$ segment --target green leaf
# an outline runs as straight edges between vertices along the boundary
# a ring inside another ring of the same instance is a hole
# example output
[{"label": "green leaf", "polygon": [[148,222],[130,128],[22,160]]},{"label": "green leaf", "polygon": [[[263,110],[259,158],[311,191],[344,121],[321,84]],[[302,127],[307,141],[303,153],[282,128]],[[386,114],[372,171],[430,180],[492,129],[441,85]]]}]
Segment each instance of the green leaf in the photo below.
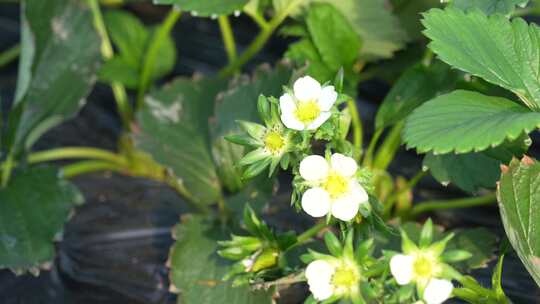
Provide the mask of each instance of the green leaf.
[{"label": "green leaf", "polygon": [[307,27],[309,31],[311,39],[318,50],[324,63],[336,74],[339,69],[344,66],[349,67],[356,61],[360,47],[360,40],[347,20],[343,15],[330,4],[317,4],[310,7],[306,20]]},{"label": "green leaf", "polygon": [[407,119],[403,135],[404,141],[409,148],[416,148],[419,153],[431,151],[436,154],[443,154],[451,152],[462,153],[481,151],[501,144],[506,140],[513,140],[519,137],[524,133],[528,133],[540,126],[540,113],[531,112],[526,108],[504,98],[487,96],[471,91],[458,90],[448,94],[437,97],[416,109]]},{"label": "green leaf", "polygon": [[538,285],[540,286],[540,163],[528,157],[524,157],[521,161],[514,159],[509,166],[504,169],[498,188],[498,199],[501,216],[505,229],[507,235],[510,242],[527,269]]},{"label": "green leaf", "polygon": [[434,61],[430,66],[426,66],[420,63],[413,66],[406,70],[394,85],[384,100],[380,107],[376,117],[376,129],[388,127],[407,117],[413,110],[425,102],[439,94],[447,92],[455,87],[458,75],[455,71],[451,70],[449,66],[439,61]]},{"label": "green leaf", "polygon": [[235,11],[241,11],[246,3],[247,5],[248,0],[154,0],[154,4],[172,4],[176,6],[180,9],[184,11],[189,11],[195,16],[201,16],[205,17],[221,15],[227,15],[232,13]]},{"label": "green leaf", "polygon": [[138,87],[139,81],[139,72],[138,67],[134,67],[124,59],[125,58],[120,56],[116,56],[111,59],[105,62],[99,71],[98,76],[100,81],[111,83],[114,82],[118,82],[122,84],[127,88],[134,89]]},{"label": "green leaf", "polygon": [[505,88],[515,93],[531,109],[540,110],[540,55],[538,48],[540,33],[539,27],[533,24],[529,25],[521,18],[516,18],[511,21],[501,15],[493,15],[488,17],[478,10],[467,13],[456,9],[433,9],[424,15],[423,23],[426,28],[424,34],[432,40],[429,46],[442,60],[455,67],[482,78],[487,81]]},{"label": "green leaf", "polygon": [[112,41],[117,48],[120,55],[129,65],[135,67],[139,66],[145,50],[144,48],[149,37],[148,31],[142,22],[134,15],[126,11],[118,10],[108,10],[104,15],[104,21]]},{"label": "green leaf", "polygon": [[83,2],[76,0],[53,0],[49,1],[33,0],[27,0],[22,8],[22,50],[19,69],[19,77],[14,107],[20,107],[24,108],[20,116],[12,114],[10,118],[12,124],[17,126],[11,135],[17,145],[24,144],[27,148],[49,129],[74,116],[85,103],[85,98],[90,91],[95,81],[95,73],[100,61],[100,39],[94,28],[91,12]]},{"label": "green leaf", "polygon": [[145,105],[138,115],[137,120],[139,124],[133,136],[137,147],[151,155],[154,160],[171,169],[174,174],[193,196],[194,200],[204,204],[213,203],[220,195],[220,185],[209,147],[209,135],[208,120],[212,113],[215,96],[224,88],[225,84],[224,80],[205,79],[197,81],[180,78],[153,92],[145,98]]},{"label": "green leaf", "polygon": [[307,63],[308,65],[305,75],[310,75],[314,78],[320,81],[324,82],[329,80],[333,78],[335,74],[330,67],[327,66],[323,61],[320,54],[311,40],[306,38],[294,43],[289,45],[287,52],[285,53],[285,57],[290,59],[298,65],[300,66]]},{"label": "green leaf", "polygon": [[83,202],[83,197],[72,184],[60,178],[56,169],[48,167],[39,167],[16,172],[7,187],[0,190],[0,268],[9,268],[17,272],[29,270],[36,271],[40,266],[54,258],[55,252],[53,241],[58,239],[62,232],[64,224],[71,210],[74,206]]},{"label": "green leaf", "polygon": [[245,154],[245,148],[236,144],[227,141],[224,137],[229,135],[241,133],[237,120],[243,121],[260,122],[257,106],[258,98],[260,94],[271,96],[280,96],[282,91],[282,87],[288,83],[291,77],[292,73],[291,69],[287,66],[283,65],[278,65],[274,69],[264,66],[257,69],[250,80],[238,84],[239,80],[233,80],[230,85],[231,89],[223,93],[218,96],[215,111],[215,117],[211,122],[212,148],[214,159],[218,169],[218,173],[222,181],[229,191],[238,191],[242,185],[241,179],[242,171],[237,165],[239,161]]},{"label": "green leaf", "polygon": [[475,192],[482,188],[494,188],[500,176],[500,166],[501,162],[481,152],[479,153],[474,153],[456,154],[452,153],[439,155],[435,155],[431,153],[426,155],[423,162],[423,166],[430,169],[432,174],[435,179],[444,185],[452,183],[463,190],[469,192]]},{"label": "green leaf", "polygon": [[363,44],[361,51],[361,56],[365,59],[372,60],[370,59],[388,58],[392,57],[393,53],[399,49],[403,48],[408,39],[407,34],[399,24],[399,20],[392,14],[386,0],[314,0],[314,2],[324,2],[333,4],[349,21],[357,34],[361,37]]},{"label": "green leaf", "polygon": [[221,229],[219,225],[210,222],[201,217],[194,217],[184,218],[183,223],[177,225],[173,231],[173,236],[176,240],[169,258],[169,264],[171,268],[171,284],[174,286],[173,290],[179,290],[178,303],[191,303],[210,304],[219,303],[258,304],[271,303],[271,292],[265,291],[252,291],[248,286],[232,287],[230,282],[222,281],[223,277],[230,269],[232,263],[216,255],[217,241],[229,238],[229,232]]},{"label": "green leaf", "polygon": [[479,9],[488,15],[494,14],[498,14],[509,15],[515,10],[516,6],[525,7],[530,0],[452,0],[449,6],[466,11]]}]

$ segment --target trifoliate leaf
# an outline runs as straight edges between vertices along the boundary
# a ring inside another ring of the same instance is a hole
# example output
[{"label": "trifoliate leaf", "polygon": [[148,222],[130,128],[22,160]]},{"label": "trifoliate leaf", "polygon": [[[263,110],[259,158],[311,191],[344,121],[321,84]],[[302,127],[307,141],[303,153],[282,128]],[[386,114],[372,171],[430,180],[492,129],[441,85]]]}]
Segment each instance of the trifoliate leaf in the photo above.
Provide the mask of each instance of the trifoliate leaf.
[{"label": "trifoliate leaf", "polygon": [[449,6],[466,11],[478,9],[482,11],[488,15],[494,14],[498,14],[509,15],[515,10],[516,6],[525,7],[530,0],[452,0]]},{"label": "trifoliate leaf", "polygon": [[516,18],[511,21],[501,15],[493,15],[488,17],[477,9],[468,13],[455,9],[433,9],[424,15],[423,23],[426,28],[424,34],[432,40],[429,46],[441,59],[451,65],[464,71],[480,77],[491,83],[505,88],[515,93],[530,108],[534,110],[540,110],[540,53],[538,52],[540,36],[540,28],[534,24],[528,25],[522,18]]},{"label": "trifoliate leaf", "polygon": [[540,163],[528,157],[524,157],[521,161],[514,159],[509,166],[504,168],[498,188],[497,194],[501,216],[508,238],[523,263],[535,281],[540,287]]},{"label": "trifoliate leaf", "polygon": [[431,151],[436,154],[442,154],[451,152],[460,153],[485,150],[490,147],[498,146],[506,140],[516,139],[524,133],[528,133],[540,126],[540,113],[532,112],[526,108],[505,98],[487,96],[471,91],[458,90],[448,94],[437,97],[419,107],[408,117],[403,134],[403,139],[409,148],[416,148],[419,153]]}]

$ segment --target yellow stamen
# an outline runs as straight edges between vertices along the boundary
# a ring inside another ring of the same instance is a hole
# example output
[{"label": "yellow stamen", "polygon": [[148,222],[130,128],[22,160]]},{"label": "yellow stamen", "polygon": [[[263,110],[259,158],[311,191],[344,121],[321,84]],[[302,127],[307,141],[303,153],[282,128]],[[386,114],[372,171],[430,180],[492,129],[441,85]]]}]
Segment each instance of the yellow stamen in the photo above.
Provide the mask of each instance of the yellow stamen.
[{"label": "yellow stamen", "polygon": [[315,101],[308,101],[304,102],[300,102],[298,105],[294,114],[299,121],[305,124],[307,124],[313,122],[320,114],[320,108],[317,102]]},{"label": "yellow stamen", "polygon": [[336,198],[342,195],[348,191],[348,181],[346,178],[335,172],[331,172],[328,176],[326,180],[323,185],[323,188],[329,193],[332,198]]},{"label": "yellow stamen", "polygon": [[271,153],[276,154],[280,153],[284,147],[285,145],[285,140],[279,133],[272,131],[268,133],[267,134],[264,140],[265,144],[265,146]]}]

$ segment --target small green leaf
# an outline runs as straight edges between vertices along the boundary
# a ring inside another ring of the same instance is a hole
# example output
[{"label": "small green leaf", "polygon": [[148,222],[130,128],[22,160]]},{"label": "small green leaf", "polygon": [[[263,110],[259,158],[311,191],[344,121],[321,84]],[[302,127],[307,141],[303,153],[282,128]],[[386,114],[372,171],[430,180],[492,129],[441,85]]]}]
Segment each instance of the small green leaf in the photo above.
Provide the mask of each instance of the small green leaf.
[{"label": "small green leaf", "polygon": [[335,235],[331,232],[326,232],[324,235],[324,241],[331,255],[338,257],[342,256],[342,245],[341,243]]},{"label": "small green leaf", "polygon": [[247,286],[232,287],[231,283],[222,279],[230,269],[232,263],[218,256],[216,252],[218,248],[217,241],[228,238],[228,232],[221,229],[220,225],[215,224],[202,217],[193,216],[185,219],[173,229],[173,236],[176,240],[172,248],[169,263],[171,270],[171,283],[174,287],[173,290],[179,290],[178,303],[190,303],[209,304],[220,303],[259,304],[272,303],[271,291],[253,291]]},{"label": "small green leaf", "polygon": [[126,63],[133,67],[139,66],[145,51],[145,46],[149,37],[148,31],[142,22],[134,15],[126,11],[118,10],[108,10],[104,15],[104,21],[112,41],[117,48],[118,52]]},{"label": "small green leaf", "polygon": [[424,34],[432,40],[429,46],[438,56],[442,60],[455,67],[484,79],[489,82],[507,89],[515,93],[531,109],[540,110],[540,85],[538,69],[540,71],[540,55],[538,51],[538,42],[540,38],[540,32],[539,27],[533,24],[529,25],[521,18],[516,18],[511,21],[501,15],[493,15],[488,17],[477,9],[468,13],[455,9],[433,9],[424,15],[423,23],[426,28]]},{"label": "small green leaf", "polygon": [[46,262],[50,262],[54,258],[55,252],[53,241],[61,235],[65,221],[74,206],[83,202],[83,198],[77,188],[70,183],[60,178],[56,169],[47,167],[39,167],[16,172],[7,187],[0,190],[0,268],[9,268],[18,272],[27,270],[31,268],[35,269]]},{"label": "small green leaf", "polygon": [[497,194],[501,216],[507,236],[510,242],[528,271],[540,287],[540,163],[528,157],[524,157],[521,161],[514,159],[503,171],[499,185]]},{"label": "small green leaf", "polygon": [[105,62],[99,71],[98,76],[100,81],[107,82],[107,83],[118,82],[122,84],[126,87],[132,89],[136,89],[138,85],[139,81],[139,72],[138,67],[134,67],[125,61],[124,57],[117,56]]},{"label": "small green leaf", "polygon": [[214,97],[225,87],[225,80],[206,79],[195,81],[180,78],[153,92],[145,98],[145,105],[138,114],[138,127],[133,136],[137,147],[151,155],[158,162],[170,168],[174,174],[193,196],[196,201],[205,204],[213,203],[220,196],[220,185],[209,147],[209,128],[207,122],[213,110]]},{"label": "small green leaf", "polygon": [[422,249],[422,247],[426,247],[430,245],[433,239],[433,223],[430,217],[424,224],[420,234],[419,243],[419,245]]},{"label": "small green leaf", "polygon": [[458,90],[448,94],[437,97],[416,109],[407,119],[403,135],[403,139],[408,148],[416,148],[419,153],[431,151],[437,154],[442,154],[451,152],[462,153],[482,151],[499,145],[506,140],[513,140],[519,137],[524,133],[528,133],[540,126],[540,113],[531,112],[526,108],[504,98],[487,96],[475,92]]},{"label": "small green leaf", "polygon": [[525,7],[530,0],[452,0],[449,6],[466,11],[479,9],[488,15],[494,14],[498,14],[509,15],[515,10],[516,6]]},{"label": "small green leaf", "polygon": [[184,11],[190,11],[194,16],[211,17],[209,16],[227,15],[232,13],[235,11],[241,11],[248,2],[248,0],[154,0],[154,4],[171,4],[176,6],[180,9]]},{"label": "small green leaf", "polygon": [[458,74],[447,65],[439,61],[434,61],[431,65],[427,66],[420,63],[413,66],[406,70],[396,82],[384,100],[379,109],[376,116],[376,128],[379,129],[388,127],[407,117],[413,110],[425,102],[439,94],[447,92],[455,87],[458,76]]},{"label": "small green leaf", "polygon": [[22,7],[22,50],[19,69],[19,76],[14,107],[21,107],[10,115],[10,123],[15,126],[10,135],[16,145],[24,145],[27,149],[46,131],[75,115],[85,103],[85,98],[89,93],[95,81],[95,74],[101,60],[100,51],[100,39],[94,28],[92,15],[85,3],[77,0],[53,0],[49,1],[33,0],[27,0]]}]

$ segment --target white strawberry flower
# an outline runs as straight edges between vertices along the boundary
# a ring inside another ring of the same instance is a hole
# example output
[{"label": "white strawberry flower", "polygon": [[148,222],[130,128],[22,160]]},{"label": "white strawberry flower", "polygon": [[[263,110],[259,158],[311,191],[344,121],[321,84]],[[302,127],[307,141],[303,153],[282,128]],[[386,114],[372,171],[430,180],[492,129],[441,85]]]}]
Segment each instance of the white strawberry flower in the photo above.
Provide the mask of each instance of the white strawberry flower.
[{"label": "white strawberry flower", "polygon": [[330,258],[327,260],[315,260],[308,265],[305,271],[305,275],[311,292],[316,300],[323,301],[333,296],[345,297],[358,292],[358,285],[360,278],[360,273],[355,263],[344,259]]},{"label": "white strawberry flower", "polygon": [[326,86],[322,87],[318,81],[309,76],[305,76],[295,81],[293,88],[293,94],[287,93],[283,94],[280,98],[281,119],[284,125],[288,128],[296,130],[312,130],[316,129],[324,123],[331,115],[330,110],[336,101],[338,96],[333,86]]},{"label": "white strawberry flower", "polygon": [[450,280],[436,278],[442,273],[442,266],[437,257],[430,250],[418,250],[405,254],[398,254],[392,257],[390,261],[390,270],[396,281],[400,285],[406,285],[412,282],[425,287],[423,294],[423,300],[428,304],[441,304],[449,298],[454,288]]},{"label": "white strawberry flower", "polygon": [[305,212],[314,217],[323,217],[329,213],[340,220],[349,221],[355,217],[359,210],[361,204],[368,203],[369,198],[367,193],[355,177],[358,167],[354,159],[335,152],[331,157],[330,163],[324,157],[317,155],[311,155],[306,157],[301,161],[299,170],[302,177],[312,187],[303,194],[301,202],[302,207]]}]

